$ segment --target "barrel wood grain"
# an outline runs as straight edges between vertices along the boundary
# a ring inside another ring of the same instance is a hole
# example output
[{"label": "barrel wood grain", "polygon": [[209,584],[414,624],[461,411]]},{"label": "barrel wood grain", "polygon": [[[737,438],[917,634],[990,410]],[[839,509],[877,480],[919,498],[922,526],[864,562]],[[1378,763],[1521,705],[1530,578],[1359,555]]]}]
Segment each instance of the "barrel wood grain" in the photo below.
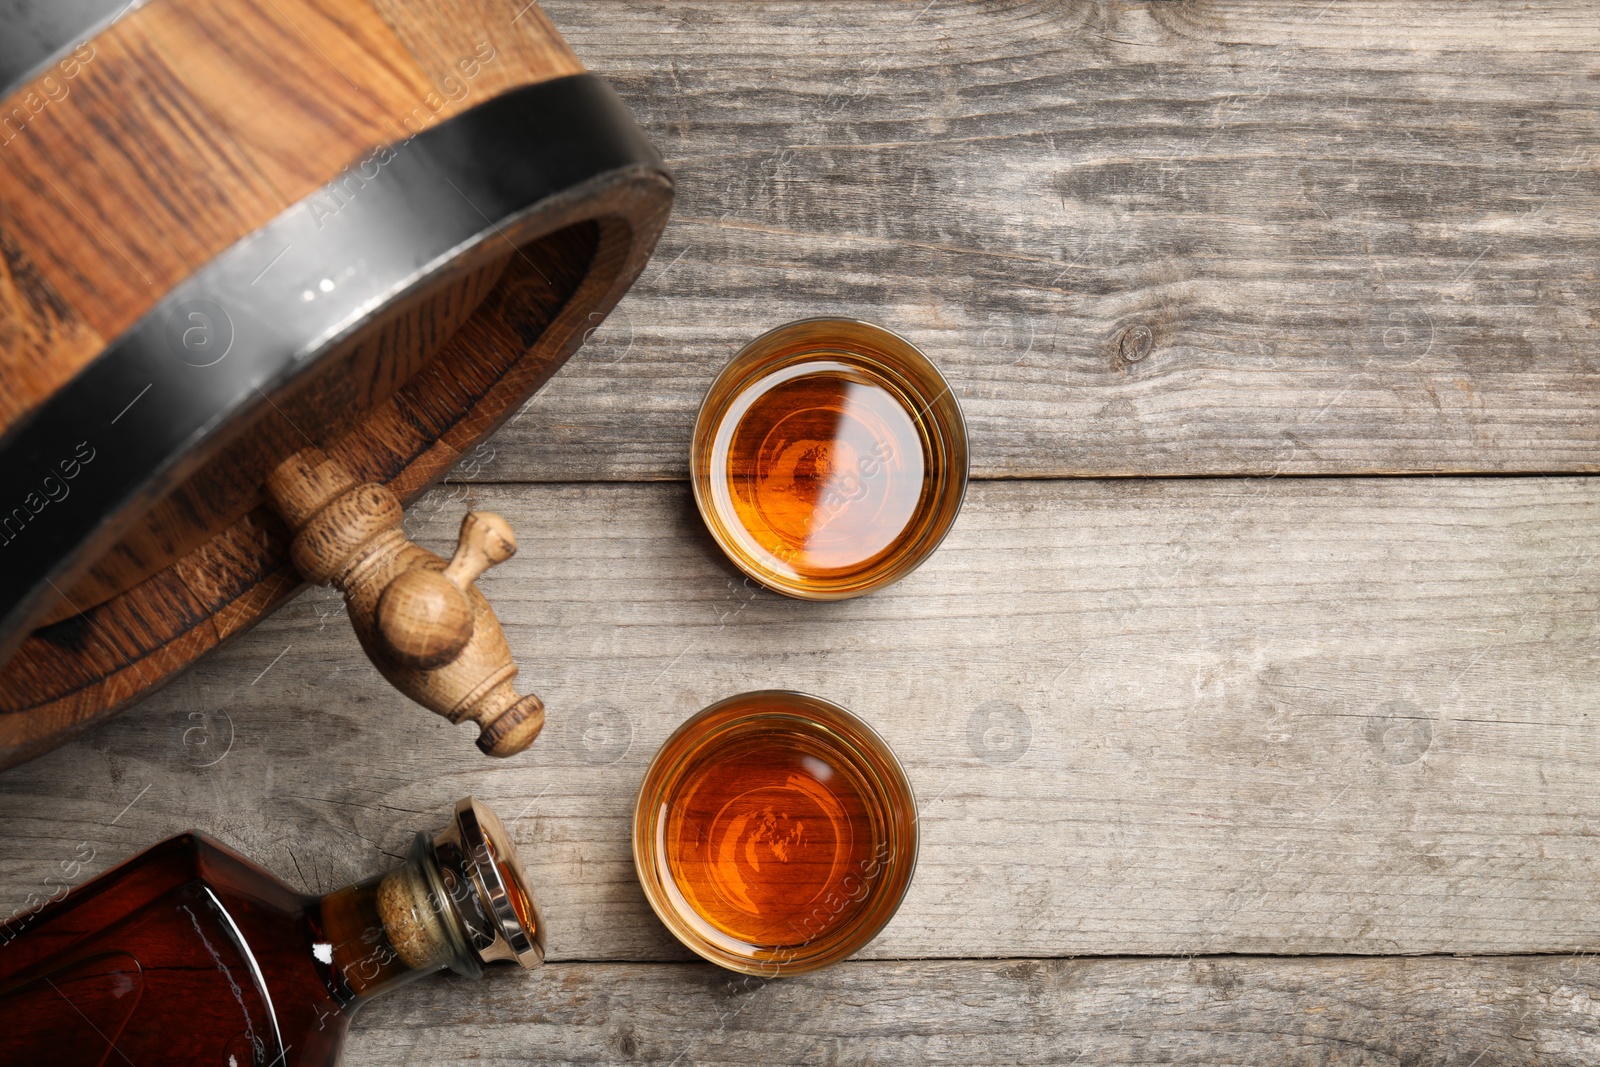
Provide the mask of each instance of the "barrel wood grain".
[{"label": "barrel wood grain", "polygon": [[[205,106],[177,85],[144,29],[150,7],[134,13],[92,43],[75,77],[62,83],[65,94],[9,139],[0,151],[0,202],[6,229],[64,298],[104,337],[115,338],[195,267],[288,206]],[[29,379],[20,379],[12,386],[35,402],[43,396]]]},{"label": "barrel wood grain", "polygon": [[[105,342],[45,279],[20,247],[0,230],[0,376],[6,383],[27,381],[48,394],[70,378],[73,370],[102,350]],[[36,400],[30,390],[0,388],[0,426],[24,415]]]},{"label": "barrel wood grain", "polygon": [[[213,117],[288,205],[304,198],[359,158],[363,150],[405,139],[407,132],[401,121],[435,89],[403,45],[369,4],[313,0],[255,0],[222,4],[200,0],[162,0],[135,15],[164,64],[188,96],[203,102]],[[234,239],[260,226],[264,217]]]},{"label": "barrel wood grain", "polygon": [[[629,827],[633,798],[648,758],[679,722],[716,699],[761,687],[795,688],[841,702],[882,732],[905,764],[923,810],[920,865],[902,910],[865,954],[873,958],[1221,953],[1555,952],[1600,948],[1594,828],[1600,825],[1600,659],[1594,651],[1600,590],[1600,486],[1589,479],[980,481],[942,549],[904,582],[857,601],[811,605],[750,588],[719,560],[682,485],[441,488],[412,504],[407,532],[433,551],[448,552],[468,507],[502,513],[518,532],[520,554],[478,582],[499,613],[523,679],[549,706],[544,735],[526,754],[491,764],[470,748],[472,735],[395,699],[365,659],[333,593],[307,593],[156,697],[58,751],[0,775],[1,903],[19,904],[59,858],[62,836],[84,835],[105,865],[164,835],[197,825],[319,891],[376,872],[406,845],[414,817],[470,792],[495,805],[511,828],[545,907],[552,960],[685,959],[647,907],[631,867]],[[112,827],[110,820],[148,785],[151,791]]]},{"label": "barrel wood grain", "polygon": [[821,314],[864,316],[907,334],[950,376],[968,416],[978,477],[1431,471],[1593,471],[1600,468],[1600,180],[1600,21],[1578,0],[1521,5],[1357,0],[1326,5],[1199,0],[1181,3],[788,3],[761,8],[714,0],[685,7],[553,0],[546,8],[572,44],[622,91],[680,177],[675,226],[627,303],[511,433],[484,479],[549,481],[685,477],[693,413],[718,368],[753,336],[788,319]]},{"label": "barrel wood grain", "polygon": [[1589,957],[1528,957],[1359,959],[1228,957],[1179,960],[986,960],[850,963],[814,975],[764,984],[715,971],[710,965],[555,964],[535,974],[495,973],[480,981],[429,979],[367,1009],[355,1022],[345,1063],[350,1067],[410,1062],[450,1065],[498,1063],[695,1065],[913,1063],[959,1067],[1034,1065],[1114,1067],[1192,1063],[1218,1067],[1364,1067],[1418,1064],[1433,1067],[1588,1067],[1600,1054],[1598,963]]},{"label": "barrel wood grain", "polygon": [[[517,26],[488,0],[460,0],[448,11],[390,0],[381,12],[371,4],[308,0],[157,0],[127,15],[73,54],[70,78],[54,67],[11,97],[15,119],[0,136],[0,210],[6,232],[71,308],[104,338],[117,337],[179,281],[377,148],[403,139],[510,88],[583,70],[535,7]],[[49,375],[12,379],[10,405],[26,411],[94,354],[68,347],[52,359]]]},{"label": "barrel wood grain", "polygon": [[585,67],[538,6],[512,0],[438,0],[421,8],[404,0],[372,0],[376,8],[440,90],[448,96],[458,85],[470,84],[475,92],[492,95],[526,84],[528,71],[537,71],[549,77],[581,73]]}]

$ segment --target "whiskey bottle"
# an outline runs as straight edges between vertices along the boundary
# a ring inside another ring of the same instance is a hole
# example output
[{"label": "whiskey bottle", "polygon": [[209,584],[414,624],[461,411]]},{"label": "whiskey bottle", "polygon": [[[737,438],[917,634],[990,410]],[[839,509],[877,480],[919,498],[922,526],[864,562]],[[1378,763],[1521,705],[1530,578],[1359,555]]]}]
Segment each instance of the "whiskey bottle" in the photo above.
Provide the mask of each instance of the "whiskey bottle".
[{"label": "whiskey bottle", "polygon": [[486,964],[505,961],[532,968],[543,962],[543,923],[507,833],[491,809],[470,797],[458,803],[451,825],[435,835],[419,833],[401,867],[322,896],[305,896],[216,841],[194,831],[169,839],[41,908],[0,925],[0,1064],[28,1067],[215,1065],[223,1067],[324,1067],[337,1063],[352,1014],[373,997],[443,968],[477,978]]}]

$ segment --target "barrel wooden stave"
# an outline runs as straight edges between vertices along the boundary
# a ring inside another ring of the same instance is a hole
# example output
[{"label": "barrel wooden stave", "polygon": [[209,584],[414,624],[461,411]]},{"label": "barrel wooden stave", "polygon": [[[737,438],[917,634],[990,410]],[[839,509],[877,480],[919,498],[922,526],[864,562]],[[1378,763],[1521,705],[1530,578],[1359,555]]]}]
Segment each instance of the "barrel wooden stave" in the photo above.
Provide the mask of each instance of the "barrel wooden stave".
[{"label": "barrel wooden stave", "polygon": [[[475,0],[334,3],[330,0],[155,0],[95,36],[67,91],[0,151],[0,338],[6,339],[0,431],[16,425],[193,271],[385,144],[432,127],[501,92],[583,71],[539,9]],[[285,555],[287,530],[261,506],[254,476],[309,437],[362,477],[384,482],[408,500],[441,476],[554,372],[643,267],[670,207],[671,184],[663,172],[626,174],[550,206],[521,229],[487,273],[467,271],[435,292],[433,304],[389,315],[400,327],[347,346],[364,387],[340,417],[314,402],[265,415],[203,461],[94,560],[0,671],[0,766],[26,759],[152,690],[279,604],[300,585]],[[397,356],[373,355],[402,341],[413,347]],[[318,425],[303,434],[295,414]]]}]

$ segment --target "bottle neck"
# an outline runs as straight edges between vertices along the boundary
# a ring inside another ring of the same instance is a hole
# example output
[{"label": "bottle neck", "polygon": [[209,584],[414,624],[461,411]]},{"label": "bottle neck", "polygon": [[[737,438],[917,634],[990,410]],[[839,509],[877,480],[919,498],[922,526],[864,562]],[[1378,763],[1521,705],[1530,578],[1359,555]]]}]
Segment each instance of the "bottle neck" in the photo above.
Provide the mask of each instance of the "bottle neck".
[{"label": "bottle neck", "polygon": [[320,925],[325,941],[314,946],[319,961],[327,968],[329,988],[348,1013],[373,997],[425,975],[447,968],[472,978],[481,975],[481,963],[465,939],[458,911],[460,892],[472,893],[471,885],[456,872],[443,869],[427,835],[419,833],[404,865],[384,874],[324,895],[320,902]]}]

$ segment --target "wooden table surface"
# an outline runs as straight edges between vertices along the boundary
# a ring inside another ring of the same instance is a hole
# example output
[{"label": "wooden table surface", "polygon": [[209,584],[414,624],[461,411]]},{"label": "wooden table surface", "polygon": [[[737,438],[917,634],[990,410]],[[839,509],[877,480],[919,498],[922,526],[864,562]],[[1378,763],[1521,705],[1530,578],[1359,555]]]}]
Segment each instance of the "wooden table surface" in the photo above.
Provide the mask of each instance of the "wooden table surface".
[{"label": "wooden table surface", "polygon": [[[198,826],[316,893],[385,869],[462,794],[488,799],[510,823],[548,913],[550,961],[541,972],[424,980],[358,1017],[347,1063],[722,1063],[1594,1065],[1600,1058],[1600,465],[1600,21],[1588,0],[1041,3],[550,0],[544,7],[591,67],[610,76],[678,173],[680,202],[654,262],[617,312],[532,405],[409,514],[413,535],[442,550],[467,506],[500,510],[520,532],[521,554],[482,581],[550,725],[530,753],[502,763],[387,688],[365,661],[332,593],[314,589],[141,707],[0,779],[0,915],[20,905],[82,844],[98,872],[167,835]],[[692,961],[651,915],[631,869],[628,812],[648,758],[679,721],[724,695],[767,686],[808,690],[845,704],[877,726],[903,758],[923,804],[922,862],[901,913],[857,959],[813,976],[760,983]],[[889,591],[835,605],[792,602],[739,581],[705,536],[684,481],[693,411],[713,375],[743,342],[778,322],[819,313],[867,317],[906,334],[946,370],[969,417],[975,480],[954,533],[922,569]]]}]

